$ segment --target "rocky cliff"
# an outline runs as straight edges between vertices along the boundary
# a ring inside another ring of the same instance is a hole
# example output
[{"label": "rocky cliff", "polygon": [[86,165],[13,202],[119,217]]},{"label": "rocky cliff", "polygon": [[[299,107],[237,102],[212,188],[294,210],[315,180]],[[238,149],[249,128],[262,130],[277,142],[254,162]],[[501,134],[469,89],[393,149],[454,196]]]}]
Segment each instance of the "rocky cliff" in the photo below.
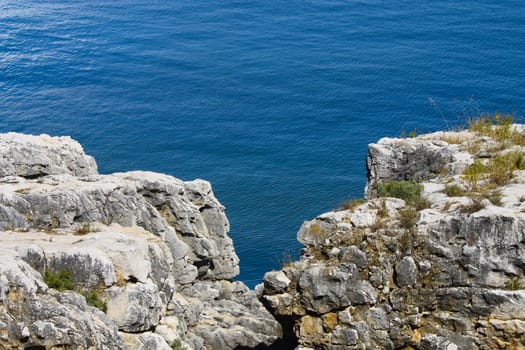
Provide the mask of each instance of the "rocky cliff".
[{"label": "rocky cliff", "polygon": [[525,349],[525,292],[522,288],[525,268],[525,145],[524,126],[510,124],[509,119],[497,117],[473,122],[469,130],[454,132],[440,132],[407,139],[386,138],[370,145],[367,162],[368,176],[365,200],[350,202],[342,209],[326,213],[304,223],[297,236],[304,247],[299,261],[288,263],[279,271],[267,272],[264,283],[256,288],[260,298],[282,324],[285,337],[301,349]]},{"label": "rocky cliff", "polygon": [[222,206],[214,196],[210,184],[202,180],[185,182],[169,176],[150,172],[131,172],[106,175],[98,174],[95,160],[85,154],[77,142],[67,137],[32,136],[11,133],[0,136],[0,349],[223,349],[264,348],[276,342],[281,336],[281,327],[244,284],[232,280],[239,273],[238,260],[228,233],[229,225]]}]

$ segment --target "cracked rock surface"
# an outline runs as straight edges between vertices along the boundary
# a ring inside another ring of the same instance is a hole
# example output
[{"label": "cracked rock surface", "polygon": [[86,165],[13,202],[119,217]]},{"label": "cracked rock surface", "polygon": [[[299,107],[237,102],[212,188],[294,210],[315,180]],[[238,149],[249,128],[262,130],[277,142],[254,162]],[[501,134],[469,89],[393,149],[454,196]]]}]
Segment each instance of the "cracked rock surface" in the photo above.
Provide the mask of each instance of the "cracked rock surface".
[{"label": "cracked rock surface", "polygon": [[[264,283],[256,288],[262,301],[283,325],[283,332],[289,343],[295,343],[298,349],[521,349],[525,348],[525,292],[524,288],[525,256],[525,168],[521,162],[525,149],[521,140],[525,126],[513,125],[506,129],[496,126],[485,131],[489,136],[470,131],[435,133],[408,139],[383,139],[369,146],[366,201],[357,202],[345,209],[326,213],[304,223],[298,233],[298,239],[304,246],[300,259],[265,275]],[[421,190],[419,203],[406,199],[379,196],[379,188],[392,181]]]},{"label": "cracked rock surface", "polygon": [[[33,136],[11,133],[0,135],[0,315],[0,348],[11,349],[42,346],[48,349],[170,349],[174,346],[185,349],[223,349],[268,347],[281,337],[281,327],[246,286],[233,280],[239,273],[239,261],[228,233],[229,225],[222,206],[214,196],[210,184],[203,180],[183,181],[167,175],[141,171],[104,175],[98,174],[94,158],[84,154],[81,145],[68,137]],[[47,274],[61,274],[70,279],[72,286],[67,288],[50,288],[43,277]],[[93,303],[92,298],[98,299],[105,305]]]}]

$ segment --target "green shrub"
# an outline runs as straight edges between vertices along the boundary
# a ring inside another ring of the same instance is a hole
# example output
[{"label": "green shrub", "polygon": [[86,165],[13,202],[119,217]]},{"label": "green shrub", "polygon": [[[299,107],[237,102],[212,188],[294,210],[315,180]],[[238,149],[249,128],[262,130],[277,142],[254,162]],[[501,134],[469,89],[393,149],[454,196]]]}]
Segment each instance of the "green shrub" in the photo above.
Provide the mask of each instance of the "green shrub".
[{"label": "green shrub", "polygon": [[91,306],[95,307],[105,312],[107,311],[107,305],[106,301],[102,300],[97,290],[93,290],[82,294],[86,299],[87,304]]},{"label": "green shrub", "polygon": [[74,288],[72,274],[71,272],[61,269],[59,272],[55,272],[47,268],[44,272],[44,282],[51,288],[56,289],[60,291],[69,290],[73,290]]},{"label": "green shrub", "polygon": [[417,222],[417,211],[413,208],[409,208],[398,211],[400,215],[399,217],[400,226],[408,230],[412,230],[416,224]]},{"label": "green shrub", "polygon": [[47,268],[44,272],[44,282],[51,288],[56,289],[60,291],[69,290],[74,290],[74,291],[82,294],[86,299],[87,304],[98,308],[104,312],[106,312],[107,308],[106,302],[101,299],[98,290],[93,290],[86,292],[81,291],[79,288],[75,288],[73,281],[72,273],[68,271],[62,270],[55,272]]},{"label": "green shrub", "polygon": [[444,192],[447,196],[452,197],[457,197],[464,196],[466,193],[466,191],[460,186],[456,184],[447,184],[445,187]]},{"label": "green shrub", "polygon": [[185,348],[182,346],[182,342],[178,339],[177,339],[173,341],[172,342],[170,345],[172,350],[182,350]]},{"label": "green shrub", "polygon": [[378,184],[378,194],[382,197],[392,197],[399,198],[405,200],[409,204],[413,204],[421,198],[421,193],[423,189],[423,185],[415,181],[394,181],[383,183]]},{"label": "green shrub", "polygon": [[509,290],[513,290],[513,291],[522,289],[522,285],[520,280],[518,276],[514,276],[507,281],[505,283],[505,287]]}]

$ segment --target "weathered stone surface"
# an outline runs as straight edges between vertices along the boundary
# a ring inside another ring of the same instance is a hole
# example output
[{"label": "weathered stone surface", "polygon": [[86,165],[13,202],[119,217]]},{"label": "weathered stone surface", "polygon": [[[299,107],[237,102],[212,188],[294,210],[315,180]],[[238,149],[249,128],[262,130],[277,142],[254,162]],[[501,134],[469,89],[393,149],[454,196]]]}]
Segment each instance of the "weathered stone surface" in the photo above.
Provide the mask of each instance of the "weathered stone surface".
[{"label": "weathered stone surface", "polygon": [[199,348],[200,342],[208,349],[233,349],[237,347],[255,347],[261,344],[274,344],[282,335],[281,327],[264,307],[260,303],[254,293],[243,284],[239,282],[218,281],[211,283],[205,283],[199,282],[184,288],[181,292],[185,305],[184,318],[189,326],[190,331],[197,337],[192,340],[194,348]]},{"label": "weathered stone surface", "polygon": [[418,272],[416,264],[412,257],[404,257],[400,262],[396,264],[395,270],[396,274],[395,278],[396,280],[396,284],[400,287],[404,287],[411,286],[415,284],[417,280],[417,274]]},{"label": "weathered stone surface", "polygon": [[146,331],[154,329],[157,325],[163,313],[163,304],[160,298],[157,286],[153,284],[145,284],[140,283],[136,284],[131,284],[124,287],[117,287],[107,290],[107,314],[118,327],[120,331],[134,333]]},{"label": "weathered stone surface", "polygon": [[82,348],[117,349],[124,349],[123,342],[116,327],[106,315],[100,311],[87,305],[83,296],[69,291],[59,292],[48,288],[42,280],[40,275],[25,262],[10,255],[0,250],[1,265],[0,263],[0,322],[3,326],[3,333],[0,337],[0,346],[7,349],[28,347],[37,345],[49,347],[68,346]]},{"label": "weathered stone surface", "polygon": [[[439,139],[446,138],[448,134],[436,133],[417,138],[400,139],[392,138],[383,138],[377,143],[369,145],[367,161],[368,179],[365,195],[367,199],[377,196],[377,183],[395,180],[423,180],[439,174],[443,169],[447,169],[448,173],[456,174],[460,173],[471,163],[473,158],[468,152],[460,150],[457,145],[451,145]],[[466,134],[456,136],[466,138],[474,137]]]},{"label": "weathered stone surface", "polygon": [[[128,349],[147,350],[151,349],[162,350],[172,350],[171,344],[168,344],[160,335],[150,332],[145,332],[137,334],[129,333],[123,333],[123,336],[125,344]],[[180,344],[179,349],[187,349],[187,347],[182,347],[186,344],[178,339],[173,341],[173,344]]]},{"label": "weathered stone surface", "polygon": [[284,272],[280,271],[273,271],[265,274],[264,279],[265,289],[268,291],[273,291],[276,293],[283,293],[288,287],[291,281]]},{"label": "weathered stone surface", "polygon": [[93,157],[85,155],[83,150],[80,144],[69,137],[51,137],[47,135],[36,136],[13,133],[0,134],[0,148],[2,155],[0,158],[0,178],[10,176],[17,176],[25,178],[34,178],[46,175],[67,174],[78,176],[85,176],[97,174],[97,167]]},{"label": "weathered stone surface", "polygon": [[[79,144],[69,138],[36,137],[16,134],[0,135],[0,290],[0,348],[8,348],[69,346],[73,349],[169,349],[175,346],[187,349],[227,349],[268,346],[281,337],[281,327],[246,286],[231,280],[239,273],[238,260],[228,233],[230,227],[223,208],[214,196],[210,184],[203,180],[185,182],[167,175],[139,171],[99,176],[93,158],[84,154]],[[41,280],[46,271],[70,273],[74,291],[60,291],[50,288]],[[106,313],[88,305],[81,293],[99,299],[99,308],[107,307]]]},{"label": "weathered stone surface", "polygon": [[[514,169],[510,175],[501,172],[494,175],[507,176],[508,181],[495,187],[494,180],[484,173],[469,177],[464,174],[465,169],[477,159],[483,159],[487,165],[490,159],[504,157],[506,152],[525,152],[525,148],[468,132],[430,134],[411,139],[383,139],[369,147],[367,195],[368,201],[352,209],[325,213],[303,224],[298,233],[298,239],[304,246],[300,260],[289,264],[282,272],[290,281],[285,288],[275,288],[268,278],[259,297],[268,309],[283,323],[286,340],[302,348],[327,349],[458,349],[466,350],[511,349],[525,348],[524,274],[525,268],[525,171]],[[392,198],[377,198],[378,183],[414,179],[422,182],[424,200],[418,203]],[[270,277],[282,274],[273,271]]]}]

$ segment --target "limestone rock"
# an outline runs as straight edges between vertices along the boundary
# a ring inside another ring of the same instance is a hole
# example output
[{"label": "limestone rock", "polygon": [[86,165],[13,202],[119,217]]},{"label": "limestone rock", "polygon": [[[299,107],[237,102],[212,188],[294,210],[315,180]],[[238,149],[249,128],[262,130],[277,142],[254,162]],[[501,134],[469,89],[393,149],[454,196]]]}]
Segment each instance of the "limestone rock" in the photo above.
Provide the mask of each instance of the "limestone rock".
[{"label": "limestone rock", "polygon": [[[525,151],[525,147],[511,144],[512,140],[499,141],[471,132],[465,131],[428,134],[412,139],[383,139],[369,147],[366,202],[351,209],[328,212],[304,223],[298,231],[298,239],[303,245],[300,260],[288,265],[284,270],[268,273],[259,295],[262,302],[282,322],[285,340],[299,348],[326,349],[424,349],[442,350],[520,349],[525,347],[524,273],[525,269],[525,172],[518,163]],[[376,197],[378,184],[393,181],[416,180],[421,182],[423,199],[419,203],[409,200]],[[479,174],[465,175],[465,169],[476,161]],[[276,277],[285,275],[290,281],[281,287],[275,281]],[[503,161],[509,155],[509,170],[504,170]],[[514,126],[509,129],[524,131],[524,126]],[[488,174],[491,165],[494,173]]]},{"label": "limestone rock", "polygon": [[27,263],[2,252],[0,268],[0,322],[5,333],[0,338],[0,345],[5,348],[20,348],[40,345],[48,347],[61,346],[108,349],[124,349],[123,342],[116,327],[106,315],[94,308],[87,305],[84,297],[72,292],[59,292],[48,288],[39,275]]},{"label": "limestone rock", "polygon": [[404,287],[411,286],[415,284],[417,280],[417,267],[415,262],[412,257],[404,257],[396,266],[395,270],[396,272],[396,284],[400,287]]},{"label": "limestone rock", "polygon": [[69,137],[51,137],[47,135],[36,136],[13,133],[0,134],[0,148],[2,155],[0,158],[0,178],[10,176],[17,176],[25,178],[35,178],[47,175],[66,174],[78,176],[87,176],[97,174],[97,167],[93,157],[85,155],[83,150],[80,144]]},{"label": "limestone rock", "polygon": [[275,291],[275,293],[283,293],[288,287],[291,281],[284,272],[280,271],[275,271],[273,272],[269,272],[265,274],[264,279],[265,287],[267,291]]},{"label": "limestone rock", "polygon": [[[68,137],[54,138],[43,135],[38,137],[11,133],[0,137],[0,314],[0,348],[44,347],[51,348],[61,346],[83,349],[169,349],[173,346],[185,349],[227,349],[269,346],[281,337],[281,326],[247,287],[240,282],[231,282],[239,272],[239,261],[228,233],[229,225],[222,206],[215,197],[209,183],[203,180],[185,182],[167,175],[139,171],[106,175],[98,175],[93,158],[84,154],[80,145]],[[44,283],[42,276],[54,276],[53,289]],[[96,305],[107,313],[90,306],[86,302]]]},{"label": "limestone rock", "polygon": [[367,161],[367,186],[365,190],[365,198],[374,198],[377,194],[377,183],[395,180],[422,180],[440,173],[444,168],[450,173],[456,174],[461,172],[473,161],[473,157],[467,152],[461,150],[455,145],[450,145],[446,142],[438,139],[444,136],[437,134],[433,137],[411,138],[405,139],[383,138],[377,143],[369,145]]}]

